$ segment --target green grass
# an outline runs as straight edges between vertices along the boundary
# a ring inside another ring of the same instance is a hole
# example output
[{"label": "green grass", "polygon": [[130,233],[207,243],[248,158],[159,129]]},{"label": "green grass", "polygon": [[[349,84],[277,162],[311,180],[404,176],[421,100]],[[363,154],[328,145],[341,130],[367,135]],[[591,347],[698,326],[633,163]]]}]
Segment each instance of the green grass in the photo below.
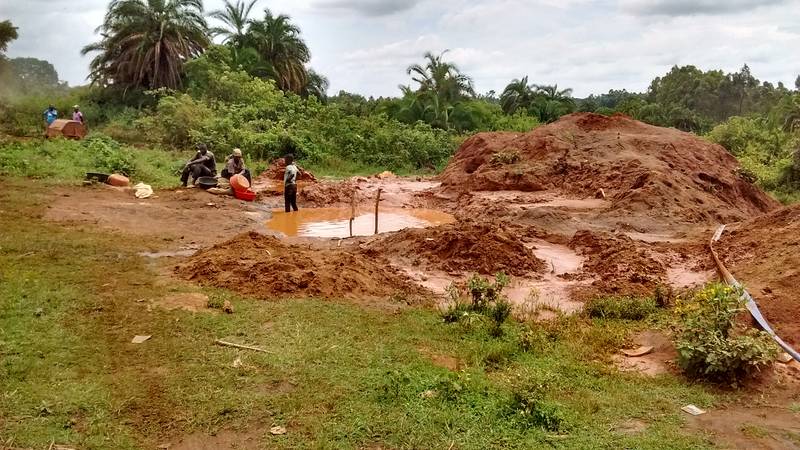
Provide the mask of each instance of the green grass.
[{"label": "green grass", "polygon": [[[623,343],[628,329],[624,322],[569,317],[556,324],[529,327],[508,322],[500,339],[490,336],[488,327],[445,324],[435,311],[413,307],[396,313],[347,303],[304,299],[269,302],[248,299],[224,290],[205,290],[184,282],[160,278],[155,266],[135,254],[147,243],[96,232],[87,227],[65,227],[38,219],[48,202],[46,192],[5,177],[0,197],[0,376],[0,446],[46,448],[53,441],[84,449],[147,449],[194,432],[211,433],[222,430],[256,430],[264,448],[349,448],[368,447],[413,448],[707,448],[712,443],[683,429],[681,406],[690,403],[709,408],[716,400],[714,394],[669,375],[653,379],[617,372],[603,357]],[[147,310],[149,300],[184,291],[203,291],[213,299],[231,299],[235,314]],[[615,426],[635,417],[649,424],[641,434],[627,435],[613,431]],[[217,337],[269,349],[265,354],[212,345]],[[434,354],[459,360],[463,369],[454,372],[436,364]],[[540,416],[560,419],[559,431],[546,431]],[[273,424],[287,427],[286,436],[271,436],[267,431]],[[154,336],[142,345],[129,343],[137,333]],[[533,343],[524,352],[519,342],[524,333]],[[242,359],[242,367],[232,367],[237,356]]]},{"label": "green grass", "polygon": [[108,173],[126,171],[134,182],[144,182],[158,188],[177,186],[179,182],[178,171],[191,154],[185,154],[160,149],[132,147],[121,145],[100,134],[82,141],[77,141],[58,138],[45,140],[40,138],[20,140],[0,136],[0,175],[28,177],[42,179],[54,184],[76,184],[85,179],[85,172],[101,172]]},{"label": "green grass", "polygon": [[642,320],[654,313],[657,309],[655,300],[651,298],[621,297],[598,297],[590,299],[585,306],[585,310],[589,317],[596,318],[631,320]]}]

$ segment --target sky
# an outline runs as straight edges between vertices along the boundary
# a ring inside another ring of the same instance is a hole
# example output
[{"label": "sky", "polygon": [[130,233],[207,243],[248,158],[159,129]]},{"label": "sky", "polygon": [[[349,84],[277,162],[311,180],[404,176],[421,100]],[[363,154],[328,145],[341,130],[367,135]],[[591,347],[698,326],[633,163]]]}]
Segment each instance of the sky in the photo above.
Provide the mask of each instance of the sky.
[{"label": "sky", "polygon": [[[793,87],[800,70],[800,0],[355,0],[259,0],[253,12],[259,16],[264,8],[289,15],[299,25],[312,52],[311,67],[330,78],[330,95],[342,90],[369,96],[398,96],[398,85],[411,83],[405,68],[421,61],[426,50],[438,53],[449,49],[446,57],[473,79],[477,92],[501,91],[512,79],[527,76],[532,84],[558,84],[559,88],[573,88],[575,97],[604,93],[611,89],[644,92],[652,79],[669,71],[672,66],[692,64],[703,69],[737,70],[746,62],[757,78]],[[110,0],[0,0],[0,20],[10,19],[19,29],[20,38],[11,45],[7,55],[34,57],[52,62],[62,79],[73,85],[85,84],[90,57],[82,57],[79,49],[98,38],[94,31],[100,25]],[[204,0],[206,12],[219,8],[223,0]]]}]

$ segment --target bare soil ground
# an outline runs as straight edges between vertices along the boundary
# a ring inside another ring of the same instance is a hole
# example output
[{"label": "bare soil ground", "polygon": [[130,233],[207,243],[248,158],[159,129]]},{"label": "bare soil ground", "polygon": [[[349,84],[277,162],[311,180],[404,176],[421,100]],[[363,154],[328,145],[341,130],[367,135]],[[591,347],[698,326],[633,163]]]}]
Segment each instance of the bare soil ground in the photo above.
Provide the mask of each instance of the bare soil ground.
[{"label": "bare soil ground", "polygon": [[146,199],[136,199],[130,190],[103,185],[93,187],[71,188],[66,187],[57,189],[55,201],[50,204],[44,218],[51,221],[79,225],[91,225],[128,236],[155,237],[165,242],[164,247],[150,250],[185,250],[203,247],[232,237],[249,229],[263,229],[263,221],[270,215],[264,208],[226,196],[211,195],[199,189],[159,190],[156,196]]},{"label": "bare soil ground", "polygon": [[718,246],[718,250],[726,265],[734,275],[750,292],[756,299],[763,314],[783,339],[794,346],[800,345],[800,310],[798,306],[798,286],[800,286],[800,206],[794,205],[727,228]]}]

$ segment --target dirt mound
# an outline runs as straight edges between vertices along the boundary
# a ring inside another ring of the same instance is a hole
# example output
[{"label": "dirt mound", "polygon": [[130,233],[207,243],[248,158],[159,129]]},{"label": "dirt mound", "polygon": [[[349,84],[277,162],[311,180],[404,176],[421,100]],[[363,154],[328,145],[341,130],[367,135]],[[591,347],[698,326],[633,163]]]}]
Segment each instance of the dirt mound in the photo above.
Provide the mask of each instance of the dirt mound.
[{"label": "dirt mound", "polygon": [[673,218],[692,223],[729,222],[748,218],[777,208],[778,203],[737,174],[740,166],[733,156],[722,147],[685,132],[648,125],[622,115],[609,117],[588,113],[576,113],[527,133],[479,133],[464,142],[441,177],[443,189],[464,192],[483,190],[495,191],[500,190],[538,191],[551,189],[582,197],[594,197],[601,188],[612,202],[610,210],[618,214],[641,213],[656,217]]},{"label": "dirt mound", "polygon": [[[282,181],[284,178],[284,174],[286,166],[284,159],[280,158],[272,162],[269,167],[256,178],[256,180],[265,181],[272,180],[270,181],[278,180]],[[298,182],[312,182],[310,183],[318,182],[314,174],[304,169],[298,165],[299,173],[297,179]]]},{"label": "dirt mound", "polygon": [[302,187],[297,195],[303,203],[323,206],[327,206],[335,204],[350,203],[355,194],[357,200],[361,198],[358,191],[362,188],[350,180],[340,182],[327,182],[317,183]]},{"label": "dirt mound", "polygon": [[652,294],[657,286],[665,281],[667,273],[665,266],[653,257],[646,244],[635,241],[629,237],[621,234],[613,235],[607,232],[577,231],[568,246],[586,258],[579,277],[596,278],[591,287],[591,294],[646,295]]},{"label": "dirt mound", "polygon": [[545,265],[520,239],[520,233],[509,225],[498,222],[459,222],[432,228],[403,230],[372,242],[368,248],[370,254],[391,255],[409,260],[413,266],[450,272],[474,272],[490,275],[502,271],[509,275],[520,276],[542,271]]},{"label": "dirt mound", "polygon": [[288,245],[273,237],[250,232],[195,254],[187,263],[177,267],[176,272],[182,277],[207,285],[231,289],[243,294],[264,299],[307,297],[364,299],[384,298],[401,294],[406,301],[415,301],[427,293],[409,281],[407,277],[390,267],[388,262],[377,256],[370,257],[343,249],[321,249],[298,245]]},{"label": "dirt mound", "polygon": [[795,205],[728,228],[723,235],[722,239],[715,247],[728,268],[755,298],[763,314],[774,327],[779,336],[794,346],[800,346],[800,205]]}]

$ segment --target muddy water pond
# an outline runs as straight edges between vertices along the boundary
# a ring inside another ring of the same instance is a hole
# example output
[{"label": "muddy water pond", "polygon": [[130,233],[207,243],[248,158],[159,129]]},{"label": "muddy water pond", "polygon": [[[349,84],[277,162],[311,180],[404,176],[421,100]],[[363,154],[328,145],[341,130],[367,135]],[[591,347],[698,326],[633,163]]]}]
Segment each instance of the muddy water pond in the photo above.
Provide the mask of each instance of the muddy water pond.
[{"label": "muddy water pond", "polygon": [[[295,237],[344,238],[350,236],[349,221],[351,214],[351,208],[307,208],[296,212],[286,213],[281,210],[274,211],[271,219],[265,224],[269,230],[281,233],[286,236]],[[454,222],[455,218],[451,215],[437,210],[413,208],[383,208],[379,211],[378,232],[382,233],[401,230],[407,228],[420,228],[439,225]],[[360,209],[356,213],[353,223],[353,236],[366,236],[374,234],[375,220],[374,211]]]}]

